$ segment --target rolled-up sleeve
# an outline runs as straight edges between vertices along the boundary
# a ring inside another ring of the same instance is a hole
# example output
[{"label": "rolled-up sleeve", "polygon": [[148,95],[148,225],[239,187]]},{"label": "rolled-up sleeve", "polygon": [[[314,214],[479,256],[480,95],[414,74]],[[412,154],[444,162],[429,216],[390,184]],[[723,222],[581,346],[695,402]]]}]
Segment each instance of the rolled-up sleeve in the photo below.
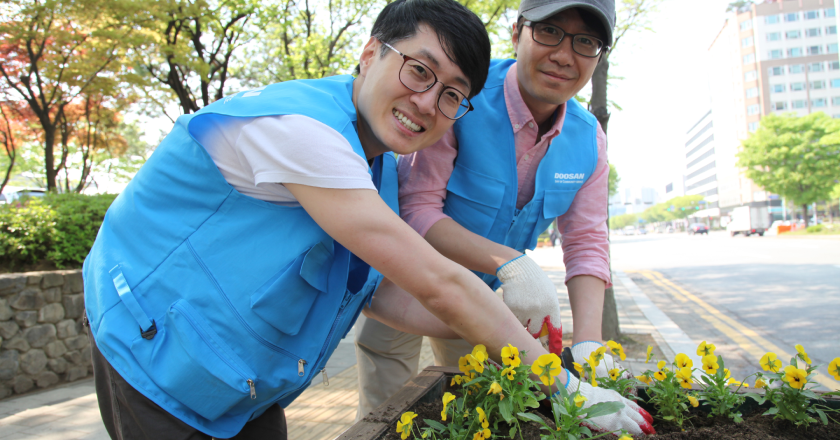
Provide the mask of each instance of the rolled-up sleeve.
[{"label": "rolled-up sleeve", "polygon": [[446,197],[446,188],[454,168],[454,163],[457,156],[457,142],[454,131],[451,127],[440,140],[428,148],[406,155],[401,156],[398,165],[400,216],[423,237],[437,221],[450,217],[443,213],[444,202]]},{"label": "rolled-up sleeve", "polygon": [[607,208],[609,167],[607,162],[606,135],[598,124],[597,134],[598,158],[595,172],[584,184],[578,192],[567,213],[557,218],[558,231],[563,235],[562,246],[566,271],[566,283],[573,277],[581,275],[590,275],[604,280],[609,288],[612,284],[609,268],[609,246],[607,238]]}]

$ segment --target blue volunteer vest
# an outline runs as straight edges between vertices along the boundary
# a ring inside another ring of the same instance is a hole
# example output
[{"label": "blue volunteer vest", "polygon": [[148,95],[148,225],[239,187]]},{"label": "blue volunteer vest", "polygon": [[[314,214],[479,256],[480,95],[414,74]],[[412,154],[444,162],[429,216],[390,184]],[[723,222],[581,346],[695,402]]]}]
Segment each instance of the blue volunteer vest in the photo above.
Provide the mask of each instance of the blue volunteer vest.
[{"label": "blue volunteer vest", "polygon": [[[459,147],[454,169],[448,183],[444,212],[465,228],[479,235],[522,252],[526,249],[534,249],[539,236],[554,219],[567,211],[579,189],[593,175],[597,162],[597,119],[573,99],[568,101],[565,119],[561,132],[551,143],[537,170],[533,199],[520,211],[515,208],[518,188],[514,133],[505,103],[504,90],[505,75],[516,60],[492,60],[485,88],[471,101],[475,109],[455,123],[455,132]],[[495,276],[476,272],[491,288],[498,288],[500,283]]]},{"label": "blue volunteer vest", "polygon": [[[276,402],[285,408],[305,389],[353,324],[383,277],[332,239],[301,207],[284,207],[248,197],[231,188],[195,136],[203,115],[212,114],[244,118],[292,114],[308,116],[340,132],[360,156],[365,156],[354,126],[356,115],[352,101],[353,77],[343,76],[318,80],[290,81],[231,96],[210,105],[195,114],[180,117],[170,133],[108,211],[84,267],[86,310],[97,346],[114,368],[137,390],[186,423],[214,437],[227,438],[236,435],[245,423]],[[393,210],[397,210],[396,159],[392,152],[375,159],[371,176],[381,196]]]}]

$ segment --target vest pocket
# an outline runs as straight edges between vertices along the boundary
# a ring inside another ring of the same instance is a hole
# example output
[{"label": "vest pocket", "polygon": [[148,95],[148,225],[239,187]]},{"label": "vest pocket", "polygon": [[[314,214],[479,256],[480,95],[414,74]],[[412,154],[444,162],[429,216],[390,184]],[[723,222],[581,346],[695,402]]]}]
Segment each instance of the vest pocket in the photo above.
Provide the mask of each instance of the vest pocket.
[{"label": "vest pocket", "polygon": [[557,217],[566,213],[573,202],[578,189],[574,189],[572,190],[546,190],[544,197],[543,214],[545,219]]},{"label": "vest pocket", "polygon": [[253,312],[273,327],[286,334],[292,336],[297,335],[308,315],[311,308],[320,292],[326,292],[328,288],[329,273],[333,262],[334,256],[324,244],[320,242],[296,258],[287,266],[258,289],[251,296],[251,308]]},{"label": "vest pocket", "polygon": [[456,163],[454,170],[447,185],[447,197],[444,208],[444,212],[465,228],[481,236],[487,236],[497,216],[505,194],[506,185],[503,181],[477,172]]},{"label": "vest pocket", "polygon": [[256,380],[254,372],[225,344],[223,340],[193,308],[186,300],[178,300],[168,308],[164,322],[151,342],[139,337],[132,342],[131,350],[144,369],[155,374],[149,374],[158,386],[170,396],[201,416],[212,421],[227,413],[232,407],[253,393]]}]

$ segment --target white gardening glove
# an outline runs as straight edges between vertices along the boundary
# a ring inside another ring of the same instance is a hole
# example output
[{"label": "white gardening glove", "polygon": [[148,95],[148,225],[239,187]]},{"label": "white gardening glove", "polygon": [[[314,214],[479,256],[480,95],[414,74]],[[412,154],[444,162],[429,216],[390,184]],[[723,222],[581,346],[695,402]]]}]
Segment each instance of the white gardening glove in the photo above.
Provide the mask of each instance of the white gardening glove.
[{"label": "white gardening glove", "polygon": [[[611,353],[611,347],[606,347],[606,352],[595,370],[597,377],[608,377],[611,369],[626,370],[621,374],[620,378],[625,379],[633,378],[632,374],[619,364],[617,359],[615,359]],[[576,344],[572,346],[571,351],[574,361],[582,366],[586,364],[591,354],[603,345],[594,341],[584,341]],[[587,377],[586,380],[589,381],[592,379]]]},{"label": "white gardening glove", "polygon": [[652,425],[653,419],[650,414],[635,403],[623,397],[616,392],[612,390],[592,386],[579,380],[566,370],[568,381],[565,388],[570,394],[579,389],[581,395],[587,399],[584,404],[585,409],[600,402],[620,401],[625,406],[618,412],[590,419],[599,426],[589,428],[595,432],[611,432],[616,433],[623,429],[634,435],[641,434],[655,434],[655,430]]},{"label": "white gardening glove", "polygon": [[533,337],[538,338],[546,350],[560,356],[562,351],[562,326],[560,316],[559,302],[554,284],[542,270],[536,262],[526,255],[521,256],[509,261],[497,269],[496,275],[503,284],[503,299],[505,303]]}]

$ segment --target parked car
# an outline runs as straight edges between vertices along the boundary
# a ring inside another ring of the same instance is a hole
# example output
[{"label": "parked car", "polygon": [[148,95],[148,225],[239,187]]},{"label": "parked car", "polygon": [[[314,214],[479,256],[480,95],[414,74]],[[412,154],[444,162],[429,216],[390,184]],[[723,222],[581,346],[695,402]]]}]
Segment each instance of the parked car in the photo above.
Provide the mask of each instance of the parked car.
[{"label": "parked car", "polygon": [[695,224],[690,224],[688,230],[689,235],[702,234],[708,234],[709,230],[707,226],[705,224],[699,223],[693,223]]},{"label": "parked car", "polygon": [[42,197],[46,194],[46,189],[42,188],[21,188],[16,190],[7,192],[3,194],[0,194],[0,204],[10,203],[23,197]]}]

